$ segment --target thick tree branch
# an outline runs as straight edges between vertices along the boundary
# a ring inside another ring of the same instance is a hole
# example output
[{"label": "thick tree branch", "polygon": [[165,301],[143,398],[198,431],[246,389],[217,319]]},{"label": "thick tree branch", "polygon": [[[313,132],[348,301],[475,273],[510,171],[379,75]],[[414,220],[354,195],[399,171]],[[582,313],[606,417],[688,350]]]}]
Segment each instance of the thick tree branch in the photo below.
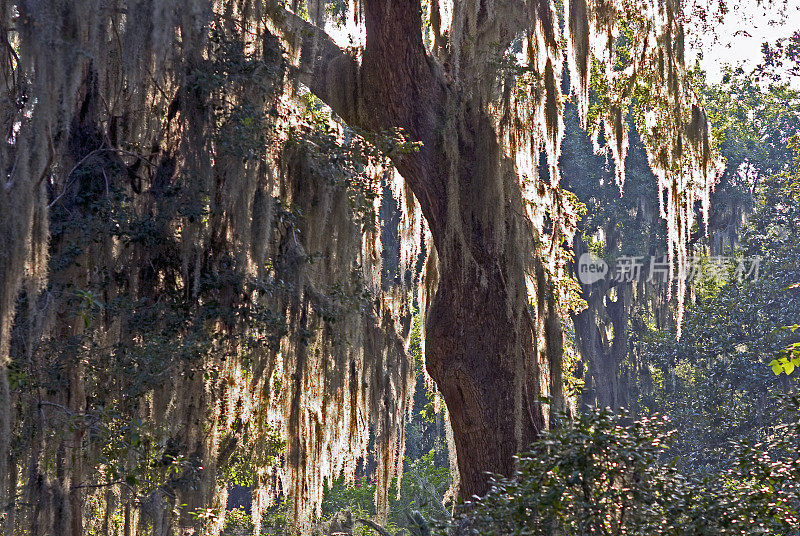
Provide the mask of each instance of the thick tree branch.
[{"label": "thick tree branch", "polygon": [[358,120],[358,81],[359,65],[357,52],[353,50],[342,50],[324,30],[306,21],[294,13],[275,7],[270,13],[268,20],[270,31],[284,40],[290,52],[298,58],[298,79],[347,123],[356,126],[363,127]]},{"label": "thick tree branch", "polygon": [[[476,34],[467,36],[469,40],[474,42],[474,47],[478,54],[503,53],[510,47],[515,39],[530,29],[532,20],[530,9],[526,2],[522,0],[496,0],[492,8],[491,16],[487,13],[477,21]],[[471,66],[479,69],[487,67],[480,60],[478,65]]]},{"label": "thick tree branch", "polygon": [[270,30],[285,41],[290,51],[299,61],[298,79],[348,124],[377,134],[399,128],[409,140],[422,143],[419,151],[397,157],[394,163],[420,201],[425,217],[436,232],[444,217],[446,169],[441,138],[445,104],[450,96],[442,74],[435,61],[428,57],[422,41],[420,0],[365,0],[365,17],[367,44],[363,50],[343,50],[320,28],[281,8],[275,8],[270,15]]},{"label": "thick tree branch", "polygon": [[427,55],[422,39],[420,0],[404,0],[388,2],[384,0],[365,0],[365,22],[367,41],[363,56],[363,86],[365,101],[370,115],[386,126],[403,128],[412,136],[422,142],[430,126],[437,122],[444,97],[433,62]]},{"label": "thick tree branch", "polygon": [[368,128],[375,130],[401,128],[409,139],[422,143],[418,152],[400,157],[394,163],[417,197],[435,237],[441,236],[446,215],[446,187],[449,165],[443,137],[448,106],[455,98],[438,63],[427,55],[422,38],[421,0],[364,0],[364,17],[367,39],[361,64],[360,85],[363,112]]}]

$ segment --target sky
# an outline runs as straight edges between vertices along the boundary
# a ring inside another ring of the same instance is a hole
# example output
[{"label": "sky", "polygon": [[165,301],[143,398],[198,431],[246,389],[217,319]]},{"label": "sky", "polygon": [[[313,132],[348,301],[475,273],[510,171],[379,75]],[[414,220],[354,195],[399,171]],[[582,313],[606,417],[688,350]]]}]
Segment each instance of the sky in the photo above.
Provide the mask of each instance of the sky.
[{"label": "sky", "polygon": [[[746,71],[757,65],[761,59],[761,44],[766,41],[773,43],[777,39],[787,37],[800,28],[800,0],[727,0],[729,10],[721,26],[717,26],[714,33],[708,32],[696,33],[695,43],[691,43],[687,58],[696,58],[699,50],[702,50],[701,67],[707,72],[709,82],[717,82],[721,80],[722,65],[743,63]],[[691,59],[686,63],[691,66],[695,61]]]}]

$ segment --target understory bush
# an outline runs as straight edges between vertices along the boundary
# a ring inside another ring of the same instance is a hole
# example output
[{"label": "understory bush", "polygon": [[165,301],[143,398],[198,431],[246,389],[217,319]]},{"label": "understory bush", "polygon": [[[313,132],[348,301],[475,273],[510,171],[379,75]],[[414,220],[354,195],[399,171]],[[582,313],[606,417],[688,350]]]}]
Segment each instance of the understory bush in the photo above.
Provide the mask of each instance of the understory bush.
[{"label": "understory bush", "polygon": [[[435,461],[436,449],[432,449],[416,460],[406,458],[405,466],[398,495],[397,479],[393,480],[389,491],[390,505],[387,523],[382,528],[390,534],[396,535],[417,536],[434,524],[440,525],[449,521],[450,509],[443,502],[451,483],[450,468],[438,466]],[[359,478],[351,485],[347,485],[341,477],[325,489],[325,498],[323,502],[323,518],[329,523],[346,512],[349,520],[345,523],[354,533],[367,535],[375,533],[375,529],[357,521],[361,519],[370,519],[376,514],[374,505],[375,485],[374,480]]]},{"label": "understory bush", "polygon": [[697,476],[680,471],[675,459],[670,458],[669,442],[674,433],[666,417],[652,417],[631,422],[627,413],[614,414],[609,410],[593,410],[572,420],[564,419],[564,426],[543,434],[530,450],[518,456],[518,471],[510,477],[494,477],[488,495],[468,506],[449,528],[450,534],[571,536],[600,535],[683,536],[694,535],[768,535],[795,536],[800,534],[800,455],[798,449],[800,426],[800,397],[793,395],[783,398],[783,420],[772,427],[769,440],[758,444],[731,443],[730,448],[734,462],[714,476]]}]

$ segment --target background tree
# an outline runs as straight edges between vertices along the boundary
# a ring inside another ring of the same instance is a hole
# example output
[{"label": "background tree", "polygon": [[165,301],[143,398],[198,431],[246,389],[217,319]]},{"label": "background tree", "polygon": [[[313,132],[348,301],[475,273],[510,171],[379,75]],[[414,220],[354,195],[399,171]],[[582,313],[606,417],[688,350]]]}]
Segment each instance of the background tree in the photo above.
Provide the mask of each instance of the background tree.
[{"label": "background tree", "polygon": [[[675,302],[664,282],[648,282],[648,265],[651,259],[661,260],[664,253],[664,225],[657,213],[652,175],[637,136],[632,134],[627,167],[626,189],[621,193],[613,185],[613,164],[592,152],[590,141],[569,119],[560,163],[564,187],[574,192],[587,208],[587,215],[580,220],[574,243],[576,258],[588,250],[604,258],[612,269],[605,279],[581,288],[588,307],[573,314],[575,349],[580,358],[585,387],[580,395],[584,403],[601,407],[631,407],[650,384],[650,374],[642,352],[642,341],[654,330],[675,335]],[[743,237],[747,220],[756,205],[755,197],[764,182],[779,173],[794,169],[789,139],[797,129],[797,94],[784,80],[766,85],[768,67],[760,66],[748,74],[742,69],[726,68],[721,82],[709,86],[697,64],[689,74],[713,125],[715,139],[726,164],[712,195],[707,229],[694,228],[690,241],[693,255],[732,259]],[[646,266],[637,281],[617,281],[613,269],[619,259],[641,256]],[[699,286],[687,296],[687,305],[710,298]],[[761,252],[773,251],[768,247]]]},{"label": "background tree", "polygon": [[642,391],[634,404],[643,415],[661,411],[668,414],[683,433],[677,435],[675,449],[683,464],[695,471],[710,474],[723,468],[729,461],[731,441],[762,442],[773,434],[777,423],[781,421],[781,407],[774,399],[776,394],[796,389],[796,376],[786,377],[779,366],[773,371],[772,365],[785,356],[785,347],[798,341],[797,334],[784,327],[796,324],[800,314],[800,295],[794,284],[800,278],[797,235],[791,230],[797,225],[799,200],[796,175],[783,172],[763,179],[755,196],[755,210],[743,230],[736,254],[739,258],[760,258],[757,277],[738,278],[734,262],[728,271],[702,279],[696,283],[696,302],[688,307],[683,338],[676,342],[669,330],[643,335],[644,344],[642,360],[653,371],[653,387]]}]

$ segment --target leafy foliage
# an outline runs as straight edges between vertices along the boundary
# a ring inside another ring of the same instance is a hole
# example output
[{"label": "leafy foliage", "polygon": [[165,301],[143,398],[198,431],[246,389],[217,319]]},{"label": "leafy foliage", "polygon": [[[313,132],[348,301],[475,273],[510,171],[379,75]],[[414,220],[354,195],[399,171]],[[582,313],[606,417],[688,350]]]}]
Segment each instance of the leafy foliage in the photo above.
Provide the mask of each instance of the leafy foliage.
[{"label": "leafy foliage", "polygon": [[457,524],[458,533],[488,535],[588,535],[636,534],[652,536],[797,534],[800,511],[800,461],[795,442],[800,426],[800,398],[794,395],[785,399],[786,424],[777,427],[770,442],[754,445],[732,444],[734,463],[713,476],[701,478],[679,472],[675,464],[669,462],[670,422],[664,417],[643,418],[630,424],[628,414],[613,415],[609,410],[594,410],[543,436],[529,451],[520,455],[518,473],[508,478],[495,478],[491,489]]},{"label": "leafy foliage", "polygon": [[[435,462],[436,452],[432,450],[420,458],[413,460],[406,458],[399,491],[396,478],[390,489],[390,512],[386,528],[395,534],[415,534],[419,527],[416,520],[423,519],[427,523],[444,523],[451,517],[448,509],[444,504],[444,497],[451,484],[450,468],[437,466]],[[375,514],[374,499],[375,483],[366,478],[360,478],[348,486],[341,478],[327,488],[323,505],[323,514],[329,518],[343,512],[349,512],[354,519],[368,519]]]},{"label": "leafy foliage", "polygon": [[800,199],[791,174],[782,173],[764,179],[756,199],[757,207],[743,233],[739,256],[760,257],[759,277],[740,280],[735,276],[733,266],[720,285],[698,286],[696,303],[688,308],[682,340],[676,341],[668,330],[646,338],[642,358],[652,372],[652,385],[641,392],[639,411],[645,414],[656,411],[668,413],[682,432],[678,440],[682,463],[700,471],[715,472],[728,463],[728,441],[736,440],[760,441],[771,433],[769,426],[778,418],[779,410],[770,400],[772,392],[785,392],[796,380],[789,378],[779,379],[773,374],[794,368],[786,347],[797,342],[797,333],[782,328],[795,324],[800,315],[800,289],[792,286],[800,277],[800,242],[794,230],[800,223]]}]

